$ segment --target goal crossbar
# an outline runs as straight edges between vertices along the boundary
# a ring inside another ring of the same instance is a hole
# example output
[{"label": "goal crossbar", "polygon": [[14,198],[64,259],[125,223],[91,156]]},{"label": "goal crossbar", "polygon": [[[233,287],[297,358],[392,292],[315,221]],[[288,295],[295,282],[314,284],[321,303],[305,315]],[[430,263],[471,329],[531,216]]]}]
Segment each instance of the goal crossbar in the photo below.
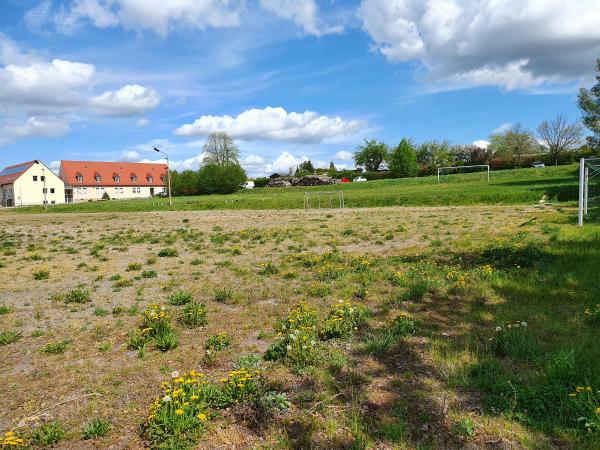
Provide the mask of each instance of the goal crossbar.
[{"label": "goal crossbar", "polygon": [[336,191],[324,191],[308,192],[304,192],[304,209],[310,209],[310,196],[317,196],[317,208],[321,208],[323,204],[324,205],[329,205],[329,208],[333,208],[333,199],[337,197],[338,204],[340,209],[345,208],[345,204],[344,195],[342,190],[338,190]]},{"label": "goal crossbar", "polygon": [[469,165],[465,166],[456,166],[438,167],[437,170],[437,174],[438,184],[440,181],[441,172],[446,169],[453,169],[474,168],[485,168],[487,173],[487,181],[491,180],[490,179],[490,166],[488,165]]}]

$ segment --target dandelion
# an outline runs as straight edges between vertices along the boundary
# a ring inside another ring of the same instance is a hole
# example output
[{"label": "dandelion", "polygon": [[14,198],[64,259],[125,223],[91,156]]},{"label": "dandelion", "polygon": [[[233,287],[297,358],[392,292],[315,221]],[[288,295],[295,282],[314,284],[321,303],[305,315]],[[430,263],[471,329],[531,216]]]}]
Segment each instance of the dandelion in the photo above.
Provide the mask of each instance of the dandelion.
[{"label": "dandelion", "polygon": [[502,331],[502,327],[501,326],[497,326],[495,329],[496,332],[498,332]]},{"label": "dandelion", "polygon": [[599,414],[600,414],[600,407],[596,408],[596,413]]},{"label": "dandelion", "polygon": [[162,398],[162,400],[165,404],[166,403],[170,402],[172,399],[172,397],[168,395],[167,395]]},{"label": "dandelion", "polygon": [[174,412],[178,415],[180,415],[184,414],[184,411],[182,409],[178,409]]},{"label": "dandelion", "polygon": [[524,327],[527,327],[528,326],[527,322],[523,321],[522,323],[521,321],[521,325]]},{"label": "dandelion", "polygon": [[179,378],[180,375],[178,371],[174,371],[171,373],[171,377],[172,379]]},{"label": "dandelion", "polygon": [[207,417],[206,414],[202,413],[199,413],[197,416],[197,418],[201,421],[206,421]]}]

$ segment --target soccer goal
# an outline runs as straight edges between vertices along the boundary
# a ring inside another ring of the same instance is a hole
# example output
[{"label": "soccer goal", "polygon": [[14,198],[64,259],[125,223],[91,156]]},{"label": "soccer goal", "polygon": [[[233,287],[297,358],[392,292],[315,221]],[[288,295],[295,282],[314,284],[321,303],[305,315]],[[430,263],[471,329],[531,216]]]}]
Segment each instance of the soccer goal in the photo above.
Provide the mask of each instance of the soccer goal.
[{"label": "soccer goal", "polygon": [[[593,216],[597,218],[600,204],[600,158],[583,158],[580,160],[579,183],[579,200],[578,225],[583,226],[585,220],[589,219]],[[596,214],[591,214],[593,210]]]},{"label": "soccer goal", "polygon": [[343,191],[339,190],[340,191],[327,191],[305,192],[304,195],[304,209],[317,208],[337,208],[342,209],[345,207]]},{"label": "soccer goal", "polygon": [[485,177],[486,181],[490,181],[490,165],[470,165],[466,166],[459,166],[439,167],[437,170],[437,176],[438,184],[445,180],[449,181],[447,175],[466,174],[471,174],[478,173],[472,177],[468,177],[469,180],[475,177],[480,176]]}]

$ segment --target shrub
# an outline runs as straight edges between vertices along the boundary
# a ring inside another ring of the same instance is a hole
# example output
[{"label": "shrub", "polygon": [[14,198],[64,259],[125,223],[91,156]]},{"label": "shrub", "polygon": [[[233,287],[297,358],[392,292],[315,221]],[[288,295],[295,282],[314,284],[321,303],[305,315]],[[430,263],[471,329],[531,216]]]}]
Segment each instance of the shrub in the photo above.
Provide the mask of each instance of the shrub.
[{"label": "shrub", "polygon": [[140,263],[129,263],[127,269],[126,269],[128,272],[133,271],[137,271],[141,269],[142,268],[142,264]]},{"label": "shrub", "polygon": [[172,248],[164,248],[159,251],[157,255],[160,257],[176,257],[178,256],[178,252],[176,249]]},{"label": "shrub", "polygon": [[329,313],[320,332],[321,337],[326,339],[343,337],[352,334],[365,324],[369,315],[369,311],[361,305],[352,304],[351,302],[340,300],[333,307]]},{"label": "shrub", "polygon": [[111,423],[106,420],[98,418],[87,424],[84,428],[82,434],[84,440],[94,439],[100,437],[105,436],[109,432],[112,427]]},{"label": "shrub", "polygon": [[62,425],[59,421],[53,421],[34,429],[29,433],[28,438],[31,444],[39,446],[50,447],[55,445],[66,438],[66,433]]},{"label": "shrub", "polygon": [[17,332],[11,331],[4,331],[0,332],[0,346],[2,346],[10,344],[17,341],[21,338],[22,334]]},{"label": "shrub", "polygon": [[201,194],[230,194],[240,189],[240,185],[245,182],[247,177],[243,168],[238,164],[204,164],[198,172],[198,186]]},{"label": "shrub", "polygon": [[205,305],[199,303],[193,302],[189,303],[184,307],[180,321],[184,324],[191,327],[195,327],[207,324],[206,314],[207,314]]},{"label": "shrub", "polygon": [[46,280],[50,278],[50,273],[48,269],[44,268],[40,268],[38,269],[34,269],[32,273],[33,273],[33,278],[36,280]]},{"label": "shrub", "polygon": [[184,290],[180,290],[168,296],[168,300],[171,305],[178,306],[184,305],[192,302],[193,298],[192,294]]},{"label": "shrub", "polygon": [[153,270],[145,270],[141,272],[141,277],[144,278],[154,278],[157,276],[157,272]]}]

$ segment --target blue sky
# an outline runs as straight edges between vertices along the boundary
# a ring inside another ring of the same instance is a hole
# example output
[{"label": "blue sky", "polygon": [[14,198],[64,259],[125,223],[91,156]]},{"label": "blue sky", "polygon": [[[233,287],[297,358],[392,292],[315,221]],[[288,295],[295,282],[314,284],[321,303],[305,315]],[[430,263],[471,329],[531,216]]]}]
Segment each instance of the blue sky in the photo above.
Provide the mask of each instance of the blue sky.
[{"label": "blue sky", "polygon": [[167,151],[176,169],[197,168],[202,158],[202,146],[208,132],[225,130],[235,138],[242,153],[242,163],[252,176],[284,170],[308,157],[321,165],[333,160],[339,166],[351,166],[350,154],[364,138],[374,137],[395,145],[404,136],[417,140],[448,139],[459,144],[483,141],[504,124],[519,122],[533,130],[541,121],[562,112],[574,120],[580,116],[574,103],[578,88],[592,83],[596,56],[600,58],[600,8],[595,0],[564,2],[553,0],[373,0],[351,1],[281,0],[3,0],[0,17],[0,166],[41,158],[48,165],[61,159],[155,161],[154,145]]}]

